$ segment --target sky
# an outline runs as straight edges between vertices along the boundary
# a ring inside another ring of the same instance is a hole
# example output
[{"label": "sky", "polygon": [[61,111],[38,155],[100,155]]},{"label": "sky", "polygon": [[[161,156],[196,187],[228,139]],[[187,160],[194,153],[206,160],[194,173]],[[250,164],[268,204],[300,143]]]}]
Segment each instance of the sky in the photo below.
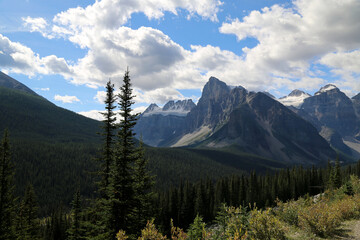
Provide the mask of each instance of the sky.
[{"label": "sky", "polygon": [[100,0],[96,1],[82,0],[0,0],[0,70],[21,82],[56,105],[99,120],[99,112],[104,109],[105,84],[110,78],[117,90],[121,84],[125,71],[128,67],[135,96],[135,111],[142,111],[151,103],[156,103],[160,106],[171,100],[193,99],[197,103],[203,87],[212,75],[232,86],[242,86],[251,91],[267,91],[277,97],[283,97],[296,88],[312,94],[328,83],[333,83],[350,97],[360,92],[360,0],[296,0],[292,1],[276,0],[196,0]]}]

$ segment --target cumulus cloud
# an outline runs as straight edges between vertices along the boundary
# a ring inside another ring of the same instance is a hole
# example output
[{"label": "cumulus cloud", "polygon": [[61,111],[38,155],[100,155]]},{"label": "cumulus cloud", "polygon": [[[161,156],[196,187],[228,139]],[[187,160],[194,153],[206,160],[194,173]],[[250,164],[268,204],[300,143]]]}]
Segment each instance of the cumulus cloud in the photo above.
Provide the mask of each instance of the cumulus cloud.
[{"label": "cumulus cloud", "polygon": [[[311,81],[306,80],[317,74],[310,70],[311,64],[325,63],[326,59],[316,63],[316,60],[329,53],[347,51],[358,49],[360,45],[360,2],[356,0],[336,1],[338,0],[298,0],[293,2],[293,7],[287,8],[279,5],[275,5],[270,8],[265,8],[260,11],[253,11],[241,20],[235,19],[230,22],[221,24],[220,33],[236,35],[239,42],[249,37],[256,38],[260,43],[252,49],[244,48],[244,61],[243,63],[245,70],[253,69],[259,73],[259,77],[265,77],[271,84],[282,83],[286,86],[297,86],[297,79],[303,79],[299,82],[311,83],[313,79],[317,83],[322,84],[323,80],[316,78],[311,78]],[[316,84],[311,84],[310,87],[317,87]]]},{"label": "cumulus cloud", "polygon": [[[86,117],[94,119],[100,121],[104,120],[102,113],[104,113],[104,111],[96,110],[92,110],[88,111],[84,111],[80,112],[77,113]],[[136,114],[137,113],[141,113],[146,110],[147,107],[143,106],[141,106],[133,109],[132,113]],[[119,112],[120,111],[114,111],[114,112],[116,115],[117,121],[115,122],[119,122],[120,117]]]},{"label": "cumulus cloud", "polygon": [[100,121],[104,120],[104,118],[102,114],[100,113],[105,111],[93,110],[89,110],[91,111],[85,111],[79,112],[77,113],[86,117],[94,119]]},{"label": "cumulus cloud", "polygon": [[55,95],[54,98],[54,100],[63,102],[64,103],[69,103],[80,102],[80,100],[75,96],[69,96],[67,95],[63,96],[59,95]]},{"label": "cumulus cloud", "polygon": [[37,54],[35,53],[29,48],[17,42],[13,42],[8,38],[0,34],[0,67],[5,71],[26,74],[32,76],[38,73],[43,74],[56,74],[58,73],[68,77],[70,77],[72,71],[70,66],[69,66],[64,58],[59,58],[54,55],[47,56],[42,58]]},{"label": "cumulus cloud", "polygon": [[[11,70],[28,69],[29,73],[61,74],[74,84],[83,84],[94,88],[104,86],[109,76],[118,88],[127,66],[130,66],[130,75],[133,81],[137,102],[164,102],[177,98],[184,98],[177,89],[201,88],[210,76],[215,76],[231,85],[241,85],[251,90],[272,90],[276,88],[302,88],[306,90],[314,90],[326,83],[324,72],[317,70],[317,66],[326,65],[339,79],[336,83],[341,86],[359,88],[358,54],[360,47],[360,2],[356,0],[295,0],[289,6],[277,5],[257,11],[253,11],[241,19],[234,19],[223,24],[219,29],[220,33],[236,35],[239,42],[249,38],[255,38],[259,44],[252,48],[243,47],[241,56],[214,46],[191,46],[191,50],[186,50],[161,31],[147,27],[132,29],[123,25],[131,19],[132,14],[142,12],[150,19],[161,19],[166,11],[177,15],[180,9],[186,9],[190,17],[196,15],[212,21],[217,21],[217,14],[220,10],[221,2],[214,0],[191,1],[187,0],[168,1],[160,0],[129,1],[121,0],[102,0],[86,7],[71,8],[56,15],[50,23],[38,18],[24,18],[25,22],[31,31],[38,31],[49,38],[61,37],[87,50],[87,54],[70,66],[65,59],[49,56],[41,58],[26,47],[17,53],[1,48],[0,60],[9,64],[13,61]],[[100,102],[103,98],[102,92],[98,92],[95,99]]]},{"label": "cumulus cloud", "polygon": [[45,19],[40,17],[38,18],[33,18],[29,16],[27,17],[23,17],[22,19],[25,27],[31,28],[30,29],[31,32],[35,32],[36,31],[41,32],[45,30],[48,24]]}]

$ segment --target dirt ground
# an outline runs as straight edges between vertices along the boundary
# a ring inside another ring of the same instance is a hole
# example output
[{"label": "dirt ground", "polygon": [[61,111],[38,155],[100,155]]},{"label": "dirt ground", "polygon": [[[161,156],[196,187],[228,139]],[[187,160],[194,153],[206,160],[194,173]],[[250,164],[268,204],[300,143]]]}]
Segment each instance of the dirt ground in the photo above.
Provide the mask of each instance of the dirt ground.
[{"label": "dirt ground", "polygon": [[360,220],[352,220],[350,221],[344,222],[340,230],[335,239],[348,240],[360,240]]}]

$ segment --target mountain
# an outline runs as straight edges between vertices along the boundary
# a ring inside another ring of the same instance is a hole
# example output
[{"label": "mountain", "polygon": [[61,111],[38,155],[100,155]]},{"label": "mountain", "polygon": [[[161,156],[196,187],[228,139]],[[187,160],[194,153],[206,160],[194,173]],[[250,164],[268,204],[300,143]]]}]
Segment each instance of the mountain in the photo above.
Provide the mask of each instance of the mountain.
[{"label": "mountain", "polygon": [[357,95],[352,98],[352,101],[354,106],[355,112],[359,120],[360,120],[360,93],[357,94]]},{"label": "mountain", "polygon": [[360,156],[360,139],[356,139],[357,134],[359,133],[360,121],[359,114],[360,98],[359,94],[351,99],[349,98],[334,85],[333,84],[329,84],[322,87],[312,96],[301,91],[297,90],[292,91],[288,96],[279,99],[279,101],[301,117],[316,127],[320,135],[325,138],[332,147],[351,158],[356,158]]},{"label": "mountain", "polygon": [[337,131],[342,137],[348,136],[352,136],[358,132],[359,126],[358,121],[354,107],[353,103],[349,97],[338,89],[335,85],[330,84],[323,87],[311,97],[305,99],[301,109],[305,111],[309,114],[317,119],[325,126],[333,129]]},{"label": "mountain", "polygon": [[151,115],[161,115],[165,116],[169,115],[182,116],[186,116],[188,112],[189,113],[192,108],[196,106],[191,99],[186,99],[188,100],[171,101],[167,102],[163,107],[163,108],[158,107],[156,104],[152,104],[143,112],[143,116],[147,117]]},{"label": "mountain", "polygon": [[292,106],[296,108],[300,108],[306,98],[310,97],[311,95],[300,90],[296,90],[298,89],[294,90],[287,96],[281,97],[279,100],[283,105],[288,106]]},{"label": "mountain", "polygon": [[191,99],[187,99],[189,100],[175,101],[177,102],[171,101],[165,104],[163,108],[158,107],[156,104],[152,104],[141,114],[139,119],[137,123],[134,128],[135,132],[140,136],[140,135],[145,143],[151,146],[163,146],[166,141],[183,128],[185,117],[190,111],[190,110],[196,106]]},{"label": "mountain", "polygon": [[[316,128],[283,105],[266,94],[249,92],[244,87],[230,87],[215,77],[211,77],[204,87],[198,103],[186,116],[183,121],[166,141],[162,141],[162,145],[176,147],[186,147],[214,149],[232,148],[266,158],[280,160],[289,164],[302,163],[306,164],[319,163],[336,157],[336,155],[325,139],[320,136]],[[155,139],[157,135],[158,128],[167,128],[162,124],[157,124],[154,120],[153,125],[147,125],[147,131],[152,132]]]},{"label": "mountain", "polygon": [[37,95],[36,93],[29,88],[23,84],[14,79],[0,71],[0,87],[4,87],[6,88],[19,90],[23,92],[28,93],[32,95]]},{"label": "mountain", "polygon": [[0,130],[7,128],[10,131],[12,136],[21,139],[26,139],[30,138],[35,139],[45,139],[52,142],[60,141],[69,142],[99,142],[100,138],[93,129],[99,129],[100,124],[99,122],[62,108],[58,107],[44,98],[37,95],[20,90],[0,87],[0,107],[2,114],[0,122]]}]

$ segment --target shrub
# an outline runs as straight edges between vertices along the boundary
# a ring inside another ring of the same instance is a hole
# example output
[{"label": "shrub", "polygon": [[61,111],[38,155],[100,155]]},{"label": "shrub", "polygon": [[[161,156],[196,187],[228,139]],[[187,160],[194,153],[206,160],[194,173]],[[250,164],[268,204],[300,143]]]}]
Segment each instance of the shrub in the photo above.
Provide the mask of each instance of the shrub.
[{"label": "shrub", "polygon": [[319,202],[311,205],[299,211],[299,226],[304,229],[308,231],[312,232],[320,236],[325,236],[332,235],[341,222],[341,215],[337,205],[331,205],[323,201]]},{"label": "shrub", "polygon": [[178,227],[174,227],[172,218],[171,221],[171,239],[174,240],[184,240],[188,238],[188,235],[183,231],[184,230]]},{"label": "shrub", "polygon": [[278,240],[285,239],[285,233],[284,228],[282,224],[278,218],[271,213],[271,209],[263,210],[265,211],[255,209],[250,212],[249,227],[249,234],[251,238],[251,239],[255,239],[268,240],[274,239]]},{"label": "shrub", "polygon": [[216,224],[214,228],[213,228],[211,232],[213,236],[212,237],[216,239],[246,239],[247,234],[248,220],[248,214],[245,208],[241,206],[237,208],[233,207],[228,207],[225,205],[223,205],[216,218]]},{"label": "shrub", "polygon": [[360,196],[358,195],[354,196],[347,196],[342,199],[343,200],[335,201],[333,204],[340,214],[342,219],[345,220],[356,218],[359,216],[360,216]]},{"label": "shrub", "polygon": [[205,228],[205,224],[203,221],[202,216],[201,218],[198,214],[190,226],[188,231],[188,235],[190,240],[195,240],[204,239],[206,234]]},{"label": "shrub", "polygon": [[125,231],[121,230],[120,229],[116,236],[116,239],[119,240],[125,240],[129,237],[128,236],[127,237]]},{"label": "shrub", "polygon": [[300,198],[299,200],[295,201],[296,200],[291,200],[285,203],[281,202],[282,201],[277,201],[277,206],[275,210],[274,210],[277,216],[283,221],[289,224],[296,226],[298,226],[299,221],[298,220],[299,211],[305,207],[310,205],[309,201],[304,200],[306,199]]},{"label": "shrub", "polygon": [[154,220],[150,221],[148,221],[146,226],[141,232],[141,236],[137,239],[140,240],[164,240],[167,238],[161,234],[156,228],[154,222]]}]

